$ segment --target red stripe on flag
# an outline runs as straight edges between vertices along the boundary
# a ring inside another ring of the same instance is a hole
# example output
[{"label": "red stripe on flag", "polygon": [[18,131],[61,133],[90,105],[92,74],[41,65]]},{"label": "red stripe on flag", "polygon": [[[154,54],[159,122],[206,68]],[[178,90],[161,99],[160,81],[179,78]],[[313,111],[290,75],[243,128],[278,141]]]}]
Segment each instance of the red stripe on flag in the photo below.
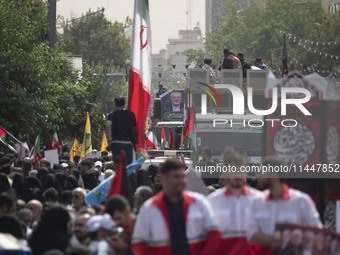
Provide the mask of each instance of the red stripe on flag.
[{"label": "red stripe on flag", "polygon": [[123,150],[121,150],[120,156],[119,156],[116,168],[116,174],[112,183],[111,188],[107,197],[108,198],[109,198],[114,195],[118,195],[121,194],[122,186],[123,175],[124,167],[124,163],[125,151]]}]

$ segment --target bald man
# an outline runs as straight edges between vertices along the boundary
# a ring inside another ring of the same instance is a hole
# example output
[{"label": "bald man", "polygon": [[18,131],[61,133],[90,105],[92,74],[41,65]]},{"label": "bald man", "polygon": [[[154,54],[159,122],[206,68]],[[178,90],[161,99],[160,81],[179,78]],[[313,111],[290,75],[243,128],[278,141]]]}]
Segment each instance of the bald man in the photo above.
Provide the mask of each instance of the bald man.
[{"label": "bald man", "polygon": [[86,206],[85,199],[86,193],[85,189],[78,187],[72,191],[72,207],[75,209],[76,213],[77,214],[78,214],[82,207]]},{"label": "bald man", "polygon": [[32,222],[38,222],[40,219],[41,214],[42,210],[43,207],[41,202],[37,200],[31,200],[27,203],[27,207],[32,213]]}]

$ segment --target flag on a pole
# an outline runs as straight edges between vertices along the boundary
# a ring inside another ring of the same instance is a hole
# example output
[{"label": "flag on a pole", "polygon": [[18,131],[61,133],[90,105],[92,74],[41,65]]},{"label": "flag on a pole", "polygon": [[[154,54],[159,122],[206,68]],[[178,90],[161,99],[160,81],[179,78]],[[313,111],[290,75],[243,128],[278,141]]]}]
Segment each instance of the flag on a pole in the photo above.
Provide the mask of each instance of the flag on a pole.
[{"label": "flag on a pole", "polygon": [[86,155],[92,152],[91,132],[90,121],[89,115],[87,112],[87,117],[86,122],[84,136],[83,140],[82,149],[81,157],[84,158],[86,157]]},{"label": "flag on a pole", "polygon": [[105,151],[107,151],[108,144],[106,136],[105,131],[103,131],[102,141],[100,153],[100,156],[102,156],[102,152]]},{"label": "flag on a pole", "polygon": [[161,141],[161,149],[164,150],[169,148],[169,142],[168,142],[164,128],[164,126],[162,126]]},{"label": "flag on a pole", "polygon": [[109,198],[114,195],[123,195],[130,203],[131,206],[133,202],[132,199],[132,193],[130,189],[130,184],[129,186],[128,179],[126,169],[124,166],[125,151],[121,150],[118,160],[116,168],[116,174],[111,186],[111,187],[107,196],[107,198]]},{"label": "flag on a pole", "polygon": [[52,145],[52,149],[55,149],[59,150],[60,148],[59,140],[58,139],[57,133],[56,130],[53,136]]},{"label": "flag on a pole", "polygon": [[132,111],[135,115],[136,119],[139,141],[136,146],[137,158],[141,156],[147,157],[148,155],[145,146],[145,124],[149,108],[150,98],[151,76],[151,32],[149,10],[149,0],[135,0],[134,5],[133,27],[131,49],[131,63],[129,75],[128,109]]},{"label": "flag on a pole", "polygon": [[196,121],[195,120],[195,105],[193,102],[190,112],[185,128],[184,135],[190,138],[191,141],[190,142],[191,146],[190,146],[193,152],[192,160],[193,162],[193,167],[195,167],[197,163],[198,159],[197,150],[196,128],[195,125]]},{"label": "flag on a pole", "polygon": [[154,149],[159,149],[159,147],[156,135],[154,134],[153,130],[150,130],[147,136],[147,139],[146,144],[149,148]]},{"label": "flag on a pole", "polygon": [[0,139],[1,143],[2,143],[6,146],[12,151],[16,153],[17,152],[16,149],[9,144],[7,143],[6,138],[7,131],[5,129],[0,126]]},{"label": "flag on a pole", "polygon": [[77,163],[74,161],[74,157],[78,155],[79,157],[81,154],[81,153],[79,145],[77,139],[75,138],[71,148],[70,151],[70,161],[74,163]]},{"label": "flag on a pole", "polygon": [[288,75],[288,57],[286,41],[286,35],[284,32],[283,37],[283,47],[282,64],[282,76],[284,76]]},{"label": "flag on a pole", "polygon": [[170,129],[169,138],[169,146],[171,150],[174,150],[175,144],[175,140],[172,132]]},{"label": "flag on a pole", "polygon": [[35,143],[33,148],[31,157],[34,161],[35,166],[36,165],[39,165],[39,162],[41,159],[42,158],[40,154],[40,134],[38,134],[37,139],[36,137]]}]

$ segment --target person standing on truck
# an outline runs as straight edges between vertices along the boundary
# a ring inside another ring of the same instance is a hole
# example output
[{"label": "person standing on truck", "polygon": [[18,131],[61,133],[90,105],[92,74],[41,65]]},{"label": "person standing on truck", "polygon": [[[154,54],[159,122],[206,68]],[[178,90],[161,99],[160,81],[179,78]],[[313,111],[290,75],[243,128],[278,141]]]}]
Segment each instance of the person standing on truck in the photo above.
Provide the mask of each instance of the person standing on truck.
[{"label": "person standing on truck", "polygon": [[134,113],[129,110],[125,110],[125,98],[121,96],[114,98],[116,110],[110,113],[108,116],[105,128],[109,146],[112,151],[112,157],[114,161],[120,154],[121,150],[125,150],[125,162],[127,165],[132,163],[135,159],[135,146],[138,142],[138,134],[136,128],[136,119]]}]

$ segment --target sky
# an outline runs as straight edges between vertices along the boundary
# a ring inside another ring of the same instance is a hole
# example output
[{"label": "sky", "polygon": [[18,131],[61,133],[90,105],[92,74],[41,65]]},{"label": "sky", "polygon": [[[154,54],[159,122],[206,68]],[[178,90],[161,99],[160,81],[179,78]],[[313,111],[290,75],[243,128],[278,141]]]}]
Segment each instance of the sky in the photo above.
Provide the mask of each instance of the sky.
[{"label": "sky", "polygon": [[[177,38],[178,30],[185,29],[187,28],[187,18],[186,14],[187,0],[149,0],[152,35],[152,52],[157,53],[161,49],[166,48],[166,45],[169,38]],[[79,17],[90,9],[94,11],[100,8],[104,7],[106,17],[112,21],[124,22],[127,16],[133,17],[134,0],[59,0],[57,3],[57,15],[61,15],[66,19],[70,19]],[[193,28],[199,22],[203,35],[205,34],[205,0],[191,0],[191,27]]]}]

